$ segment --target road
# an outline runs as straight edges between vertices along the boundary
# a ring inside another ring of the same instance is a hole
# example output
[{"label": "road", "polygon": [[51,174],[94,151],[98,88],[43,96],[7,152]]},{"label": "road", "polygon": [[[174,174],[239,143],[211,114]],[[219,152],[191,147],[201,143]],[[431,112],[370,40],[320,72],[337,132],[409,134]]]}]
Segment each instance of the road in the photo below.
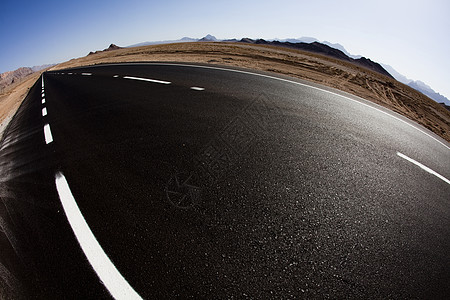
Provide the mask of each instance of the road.
[{"label": "road", "polygon": [[327,298],[449,298],[450,292],[450,145],[411,121],[369,102],[341,92],[294,79],[247,71],[206,66],[156,63],[106,65],[48,72],[34,85],[7,129],[0,151],[0,218],[1,224],[0,287],[5,298],[82,298],[87,299],[122,298]]}]

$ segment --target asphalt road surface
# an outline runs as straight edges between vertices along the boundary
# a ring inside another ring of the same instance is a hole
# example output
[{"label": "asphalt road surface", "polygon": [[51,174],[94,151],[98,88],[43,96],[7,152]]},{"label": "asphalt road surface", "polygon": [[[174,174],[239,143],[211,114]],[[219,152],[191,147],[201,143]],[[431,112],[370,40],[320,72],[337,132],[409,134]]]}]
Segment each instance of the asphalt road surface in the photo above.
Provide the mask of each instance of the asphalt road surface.
[{"label": "asphalt road surface", "polygon": [[331,298],[450,298],[450,145],[423,128],[383,108],[344,93],[295,80],[243,71],[202,66],[154,63],[150,64],[115,64],[45,73],[32,88],[5,133],[0,152],[0,298],[75,298],[79,299],[126,298]]}]

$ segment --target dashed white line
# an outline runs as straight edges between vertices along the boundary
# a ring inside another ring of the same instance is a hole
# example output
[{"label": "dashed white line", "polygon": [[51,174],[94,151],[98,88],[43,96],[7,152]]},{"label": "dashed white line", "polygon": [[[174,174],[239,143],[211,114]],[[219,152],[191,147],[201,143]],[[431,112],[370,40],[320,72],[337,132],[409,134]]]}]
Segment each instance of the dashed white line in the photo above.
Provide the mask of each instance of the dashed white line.
[{"label": "dashed white line", "polygon": [[93,74],[91,73],[81,73],[81,75],[86,76],[90,76]]},{"label": "dashed white line", "polygon": [[43,103],[41,104],[45,104],[45,98],[43,98],[41,102]]},{"label": "dashed white line", "polygon": [[127,79],[137,80],[150,82],[162,84],[171,84],[171,82],[158,80],[146,78],[135,77],[131,76],[125,76],[122,78]]},{"label": "dashed white line", "polygon": [[42,116],[46,116],[47,114],[47,109],[44,107],[42,110]]},{"label": "dashed white line", "polygon": [[53,142],[53,138],[51,132],[50,126],[49,124],[45,124],[44,129],[44,133],[46,144],[48,144],[52,142]]},{"label": "dashed white line", "polygon": [[120,76],[118,75],[114,75],[113,78],[118,78]]},{"label": "dashed white line", "polygon": [[142,299],[139,294],[135,291],[120,273],[108,257],[96,239],[89,226],[83,216],[76,202],[66,179],[62,173],[58,172],[55,177],[57,191],[65,213],[75,235],[85,255],[98,276],[110,293],[116,299]]},{"label": "dashed white line", "polygon": [[397,152],[397,155],[402,158],[412,163],[421,168],[427,172],[433,175],[434,175],[448,184],[450,184],[450,180],[441,175],[429,168],[422,164],[403,154],[399,152]]},{"label": "dashed white line", "polygon": [[205,88],[199,87],[191,87],[190,89],[198,91],[202,91],[206,89]]}]

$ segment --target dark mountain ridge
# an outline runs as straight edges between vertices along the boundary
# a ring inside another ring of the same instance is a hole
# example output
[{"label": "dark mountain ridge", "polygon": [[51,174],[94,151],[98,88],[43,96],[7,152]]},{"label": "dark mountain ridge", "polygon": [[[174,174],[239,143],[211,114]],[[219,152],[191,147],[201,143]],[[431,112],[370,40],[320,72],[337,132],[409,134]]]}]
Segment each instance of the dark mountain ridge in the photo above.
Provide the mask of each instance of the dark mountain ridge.
[{"label": "dark mountain ridge", "polygon": [[109,44],[111,45],[107,48],[103,50],[99,51],[92,52],[92,51],[87,55],[91,55],[103,52],[118,50],[123,48],[124,47],[120,47],[114,44]]},{"label": "dark mountain ridge", "polygon": [[249,43],[267,45],[271,45],[301,50],[317,54],[325,55],[334,58],[352,63],[376,72],[394,79],[394,77],[388,72],[379,64],[367,58],[363,57],[355,59],[348,56],[342,51],[329,46],[318,42],[306,43],[302,42],[298,43],[287,42],[273,41],[267,41],[262,39],[254,40],[247,38],[245,38],[238,41],[244,43]]}]

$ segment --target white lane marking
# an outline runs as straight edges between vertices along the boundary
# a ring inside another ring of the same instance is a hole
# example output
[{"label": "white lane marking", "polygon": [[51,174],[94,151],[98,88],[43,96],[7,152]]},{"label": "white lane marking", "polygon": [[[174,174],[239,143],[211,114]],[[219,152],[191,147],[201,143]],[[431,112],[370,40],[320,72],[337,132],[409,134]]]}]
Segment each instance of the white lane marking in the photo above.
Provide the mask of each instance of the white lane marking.
[{"label": "white lane marking", "polygon": [[64,209],[66,216],[79,243],[85,255],[93,268],[104,285],[115,299],[142,299],[139,295],[130,285],[120,273],[108,257],[96,239],[89,226],[83,216],[74,198],[67,181],[62,173],[58,172],[55,176],[56,185],[60,200]]},{"label": "white lane marking", "polygon": [[142,81],[146,81],[155,83],[166,84],[171,84],[171,82],[158,80],[146,78],[135,77],[131,76],[125,76],[122,78],[127,79],[138,80]]},{"label": "white lane marking", "polygon": [[42,98],[46,97],[45,96],[45,92],[43,90],[42,94]]},{"label": "white lane marking", "polygon": [[[380,109],[373,106],[351,98],[346,96],[345,96],[317,87],[303,83],[296,82],[291,80],[275,77],[273,76],[260,74],[247,71],[236,70],[217,67],[208,66],[190,65],[182,64],[178,64],[148,63],[151,65],[177,66],[188,67],[201,68],[219,70],[234,72],[251,75],[263,77],[295,84],[311,88],[337,96],[347,99],[378,111],[393,118],[398,120],[428,136],[448,149],[450,149],[450,147],[445,144],[434,137],[402,119]],[[369,101],[360,97],[359,98],[365,101]],[[110,64],[113,65],[119,65],[117,64]]]},{"label": "white lane marking", "polygon": [[45,104],[45,98],[43,98],[41,102],[43,103],[41,104]]},{"label": "white lane marking", "polygon": [[397,152],[397,155],[402,158],[416,165],[424,170],[429,173],[433,175],[434,175],[448,184],[450,184],[450,180],[441,175],[429,168],[422,164],[403,154],[399,152]]},{"label": "white lane marking", "polygon": [[89,76],[93,74],[91,73],[81,73],[81,75],[85,76]]},{"label": "white lane marking", "polygon": [[74,73],[68,73],[68,75],[72,75]]},{"label": "white lane marking", "polygon": [[115,75],[112,77],[117,78],[119,77],[119,75]]},{"label": "white lane marking", "polygon": [[46,144],[48,144],[52,142],[53,140],[52,134],[51,133],[50,126],[49,124],[45,124],[44,129],[44,133]]},{"label": "white lane marking", "polygon": [[47,109],[44,107],[42,110],[42,116],[46,116],[47,114]]},{"label": "white lane marking", "polygon": [[206,89],[205,88],[199,87],[191,87],[190,89],[198,91],[202,91]]}]

